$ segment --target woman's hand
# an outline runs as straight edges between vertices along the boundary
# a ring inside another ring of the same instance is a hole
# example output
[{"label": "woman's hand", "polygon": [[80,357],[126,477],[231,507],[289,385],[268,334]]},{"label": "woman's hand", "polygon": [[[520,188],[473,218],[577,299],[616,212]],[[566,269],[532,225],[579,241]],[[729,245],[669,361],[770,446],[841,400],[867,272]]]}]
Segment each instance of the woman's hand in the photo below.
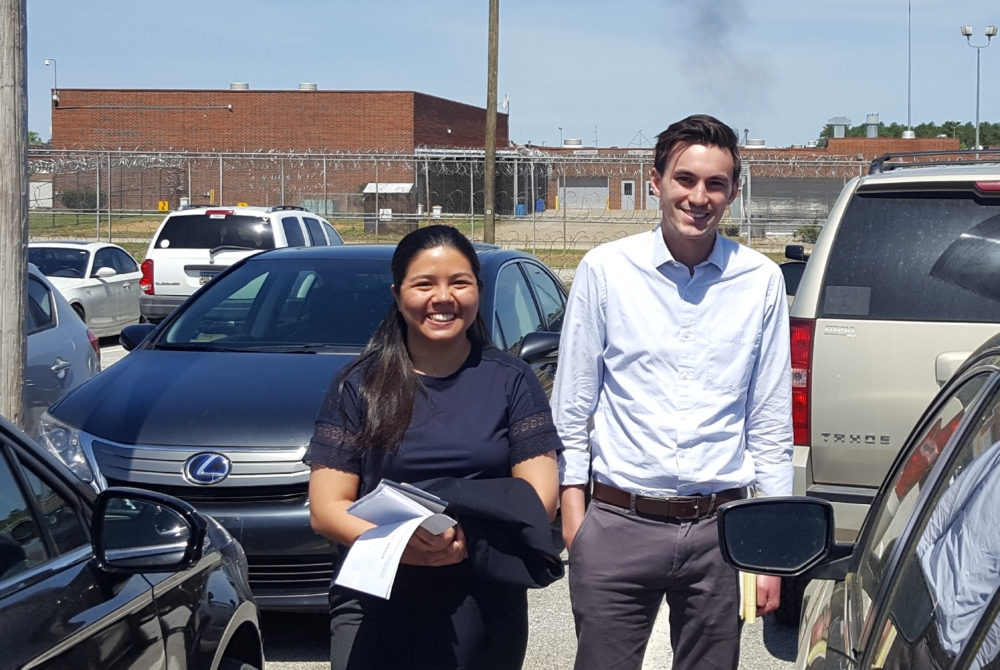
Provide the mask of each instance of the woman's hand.
[{"label": "woman's hand", "polygon": [[465,537],[461,525],[457,524],[438,535],[434,535],[422,527],[418,527],[410,539],[403,553],[401,562],[410,565],[437,567],[459,563],[467,557],[467,550]]}]

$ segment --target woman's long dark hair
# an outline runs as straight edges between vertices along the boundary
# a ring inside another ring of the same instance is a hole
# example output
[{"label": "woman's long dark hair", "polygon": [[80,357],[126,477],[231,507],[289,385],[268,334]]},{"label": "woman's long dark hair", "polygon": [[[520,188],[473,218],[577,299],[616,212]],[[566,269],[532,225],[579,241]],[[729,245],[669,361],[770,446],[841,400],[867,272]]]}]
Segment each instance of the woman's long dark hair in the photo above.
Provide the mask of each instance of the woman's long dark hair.
[{"label": "woman's long dark hair", "polygon": [[[407,350],[407,325],[394,300],[360,357],[344,369],[340,377],[340,392],[343,393],[343,384],[352,371],[363,366],[364,371],[359,393],[364,409],[363,424],[355,439],[359,450],[392,453],[398,448],[411,421],[417,392],[420,388],[420,383]],[[398,244],[391,261],[393,283],[398,291],[414,258],[423,251],[440,247],[454,248],[468,259],[480,291],[483,286],[479,259],[471,242],[454,227],[442,225],[433,225],[410,232]],[[478,311],[475,320],[467,332],[467,337],[473,342],[485,346],[491,346],[491,340],[481,315]]]}]

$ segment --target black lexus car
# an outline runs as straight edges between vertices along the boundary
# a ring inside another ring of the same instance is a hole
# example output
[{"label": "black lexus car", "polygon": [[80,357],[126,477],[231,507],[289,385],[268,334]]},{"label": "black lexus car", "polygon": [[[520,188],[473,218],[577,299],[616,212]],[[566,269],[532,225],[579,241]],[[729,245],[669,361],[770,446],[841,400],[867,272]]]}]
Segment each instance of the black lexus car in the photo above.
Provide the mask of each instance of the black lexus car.
[{"label": "black lexus car", "polygon": [[155,492],[113,487],[96,494],[56,459],[0,417],[0,669],[100,668],[104,670],[162,669],[237,670],[264,668],[258,614],[247,584],[245,555],[227,531],[185,502]]},{"label": "black lexus car", "polygon": [[[138,486],[180,497],[216,519],[240,541],[248,554],[251,588],[261,609],[326,611],[329,583],[335,559],[334,546],[311,530],[307,494],[309,470],[301,461],[322,399],[336,373],[362,349],[391,303],[390,244],[270,250],[243,260],[215,278],[160,324],[131,326],[121,336],[131,354],[54,405],[40,422],[40,440],[97,491],[109,486]],[[566,294],[564,286],[539,260],[525,253],[481,245],[476,248],[482,263],[481,311],[497,345],[531,362],[544,385],[551,388]]]}]

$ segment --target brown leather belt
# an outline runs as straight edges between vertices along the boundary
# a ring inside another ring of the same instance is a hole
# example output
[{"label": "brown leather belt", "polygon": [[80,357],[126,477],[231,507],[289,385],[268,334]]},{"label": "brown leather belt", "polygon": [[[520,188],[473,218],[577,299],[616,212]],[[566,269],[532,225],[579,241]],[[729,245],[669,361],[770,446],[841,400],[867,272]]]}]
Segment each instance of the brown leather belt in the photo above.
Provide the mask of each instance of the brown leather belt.
[{"label": "brown leather belt", "polygon": [[644,516],[678,519],[700,519],[713,515],[721,504],[747,497],[747,488],[730,489],[704,496],[651,497],[635,494],[595,481],[593,485],[592,498],[622,508],[632,510]]}]

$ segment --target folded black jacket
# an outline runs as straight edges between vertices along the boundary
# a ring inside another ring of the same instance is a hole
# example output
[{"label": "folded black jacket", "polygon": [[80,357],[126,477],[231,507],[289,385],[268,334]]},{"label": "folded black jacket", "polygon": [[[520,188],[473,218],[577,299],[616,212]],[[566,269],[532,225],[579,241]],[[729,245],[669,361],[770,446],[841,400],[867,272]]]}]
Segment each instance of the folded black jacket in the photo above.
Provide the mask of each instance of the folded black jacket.
[{"label": "folded black jacket", "polygon": [[536,492],[526,480],[516,478],[478,479],[440,478],[415,484],[420,488],[449,502],[445,513],[459,521],[466,536],[468,558],[476,574],[486,580],[506,585],[533,588],[545,587],[564,576],[564,570],[558,548],[553,540],[551,526],[547,513]]}]

